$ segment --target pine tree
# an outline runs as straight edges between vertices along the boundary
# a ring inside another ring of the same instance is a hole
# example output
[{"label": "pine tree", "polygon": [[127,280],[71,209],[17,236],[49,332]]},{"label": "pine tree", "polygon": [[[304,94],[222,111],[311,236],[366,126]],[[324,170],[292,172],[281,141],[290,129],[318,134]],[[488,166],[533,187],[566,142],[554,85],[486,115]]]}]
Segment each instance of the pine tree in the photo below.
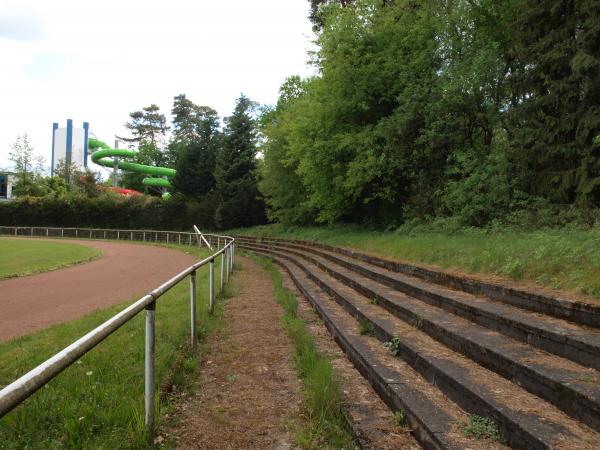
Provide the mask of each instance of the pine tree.
[{"label": "pine tree", "polygon": [[130,121],[123,125],[132,133],[131,137],[118,137],[116,138],[132,144],[138,144],[143,141],[147,142],[158,148],[163,147],[165,135],[169,128],[166,124],[166,119],[164,114],[160,112],[160,108],[154,103],[149,106],[145,107],[140,111],[135,111],[130,113]]},{"label": "pine tree", "polygon": [[198,198],[210,193],[214,187],[215,154],[220,136],[219,129],[220,120],[217,112],[210,107],[197,105],[187,98],[184,93],[175,97],[172,110],[173,120],[173,136],[169,146],[170,157],[178,172],[174,180],[175,189],[185,195]]},{"label": "pine tree", "polygon": [[255,104],[242,94],[237,100],[233,114],[226,119],[226,126],[217,155],[215,173],[216,189],[219,199],[219,204],[215,213],[215,223],[220,229],[250,226],[264,222],[265,218],[264,203],[259,195],[256,177],[256,144],[257,138],[256,121],[252,115]]},{"label": "pine tree", "polygon": [[575,201],[592,202],[600,206],[600,178],[599,149],[594,147],[593,141],[600,131],[600,118],[598,111],[600,92],[600,22],[598,18],[599,0],[586,0],[575,2],[568,0],[533,0],[521,3],[513,29],[515,40],[510,57],[512,64],[511,88],[512,100],[507,122],[513,148],[513,158],[519,170],[518,175],[523,189],[533,194],[542,196],[558,203],[571,203]]}]

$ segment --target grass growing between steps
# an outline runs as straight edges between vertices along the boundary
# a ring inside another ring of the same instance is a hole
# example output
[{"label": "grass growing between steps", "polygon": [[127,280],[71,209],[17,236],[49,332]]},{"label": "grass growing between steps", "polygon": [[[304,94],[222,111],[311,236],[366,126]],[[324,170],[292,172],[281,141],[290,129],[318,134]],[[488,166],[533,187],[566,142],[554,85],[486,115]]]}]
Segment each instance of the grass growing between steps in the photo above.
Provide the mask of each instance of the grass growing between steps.
[{"label": "grass growing between steps", "polygon": [[[0,449],[111,448],[149,448],[144,425],[144,333],[145,313],[142,312],[10,413],[0,420]],[[180,386],[185,375],[196,371],[196,361],[189,347],[189,280],[185,279],[156,302],[156,371],[157,389],[166,382]],[[131,300],[114,307],[96,311],[80,319],[51,327],[31,335],[0,343],[0,387],[8,384],[129,305]],[[209,270],[207,265],[197,271],[197,328],[199,337],[205,336],[221,325],[220,314],[211,317],[208,313]],[[191,247],[184,249],[199,259],[208,255],[207,251]],[[157,423],[168,405],[157,400]],[[156,280],[157,286],[166,280]],[[214,274],[219,274],[218,263]]]},{"label": "grass growing between steps", "polygon": [[509,230],[460,229],[446,232],[442,229],[404,228],[387,232],[367,231],[349,227],[311,228],[298,228],[286,229],[276,224],[246,229],[229,231],[233,235],[269,236],[291,239],[311,240],[338,246],[347,247],[393,259],[428,264],[474,274],[493,275],[551,288],[600,297],[600,227],[586,230],[569,228],[540,230],[528,232]]},{"label": "grass growing between steps", "polygon": [[303,321],[297,314],[298,301],[292,292],[283,287],[281,275],[270,260],[253,256],[271,276],[274,284],[274,292],[277,300],[282,306],[284,310],[283,321],[285,330],[294,346],[294,361],[297,372],[302,381],[303,405],[305,419],[298,423],[295,432],[295,439],[302,448],[313,449],[327,449],[340,448],[351,449],[356,447],[342,410],[341,405],[342,398],[340,385],[330,361],[318,352],[312,336],[307,329]]}]

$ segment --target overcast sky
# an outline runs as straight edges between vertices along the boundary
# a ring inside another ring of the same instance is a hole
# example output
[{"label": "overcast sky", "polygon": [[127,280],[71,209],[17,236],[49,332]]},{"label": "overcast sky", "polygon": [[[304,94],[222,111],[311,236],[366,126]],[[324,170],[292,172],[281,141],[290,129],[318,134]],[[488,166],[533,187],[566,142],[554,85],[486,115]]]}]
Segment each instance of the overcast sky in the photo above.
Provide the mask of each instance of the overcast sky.
[{"label": "overcast sky", "polygon": [[0,167],[10,167],[8,152],[17,135],[27,132],[37,152],[44,155],[49,166],[51,150],[52,122],[58,122],[60,127],[66,126],[66,118],[72,118],[76,127],[88,120],[91,129],[99,139],[112,143],[115,135],[125,133],[122,124],[127,121],[129,113],[155,102],[169,118],[173,97],[183,92],[195,103],[214,107],[223,117],[231,113],[235,100],[241,92],[259,103],[275,103],[280,83],[290,74],[310,75],[314,70],[307,65],[306,51],[311,45],[312,36],[310,23],[307,18],[309,2],[305,0],[263,0],[251,2],[246,0],[144,0],[106,0],[91,2],[59,0],[1,0],[0,5]]}]

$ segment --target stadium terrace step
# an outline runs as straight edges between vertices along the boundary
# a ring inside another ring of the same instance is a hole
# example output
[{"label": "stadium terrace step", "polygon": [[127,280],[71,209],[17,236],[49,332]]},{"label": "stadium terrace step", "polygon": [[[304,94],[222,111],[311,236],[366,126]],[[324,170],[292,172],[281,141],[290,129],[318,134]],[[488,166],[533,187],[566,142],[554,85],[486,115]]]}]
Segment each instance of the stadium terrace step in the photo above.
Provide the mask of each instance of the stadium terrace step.
[{"label": "stadium terrace step", "polygon": [[[290,274],[296,284],[317,310],[340,345],[359,369],[370,381],[383,398],[387,389],[377,386],[372,371],[380,365],[364,356],[365,350],[351,339],[343,340],[339,336],[340,313],[331,314],[332,302],[324,294],[328,294],[352,316],[358,318],[361,324],[369,323],[376,337],[383,341],[393,341],[399,357],[467,412],[494,418],[509,445],[519,448],[600,448],[600,436],[596,432],[572,419],[555,407],[529,393],[519,386],[480,366],[467,358],[445,347],[420,330],[402,321],[357,292],[322,271],[318,267],[295,256],[276,251],[271,253],[277,263],[283,266]],[[269,254],[269,249],[254,247],[249,249],[258,253]],[[429,418],[425,417],[422,422],[427,426]],[[402,401],[405,397],[401,394],[398,401]],[[440,444],[439,448],[452,448]],[[360,343],[369,338],[363,337]],[[420,422],[413,418],[414,423]]]},{"label": "stadium terrace step", "polygon": [[273,260],[288,272],[295,284],[319,315],[337,343],[360,373],[366,378],[377,393],[392,411],[403,411],[413,434],[425,449],[485,449],[504,448],[503,445],[470,439],[463,436],[460,429],[461,424],[468,422],[468,415],[403,361],[390,355],[388,351],[375,340],[361,335],[355,320],[337,304],[329,299],[327,295],[298,268],[278,257]]},{"label": "stadium terrace step", "polygon": [[[378,304],[407,323],[416,327],[448,347],[472,359],[481,365],[520,385],[532,393],[545,399],[572,416],[584,422],[595,429],[600,429],[600,376],[597,371],[547,353],[493,331],[487,329],[381,285],[370,279],[359,275],[309,254],[289,250],[278,255],[288,258],[306,270],[309,264],[316,269],[309,274],[320,286],[332,295],[336,295],[334,285],[340,280],[344,285],[349,286],[367,298],[369,302]],[[249,246],[257,250],[270,251],[266,247]],[[329,277],[323,276],[324,271]],[[328,285],[325,280],[331,280]]]},{"label": "stadium terrace step", "polygon": [[398,290],[406,294],[498,332],[571,360],[585,366],[600,369],[600,331],[591,327],[574,324],[562,319],[542,315],[484,297],[454,290],[423,281],[417,278],[394,272],[368,263],[357,261],[349,257],[315,247],[277,241],[255,244],[275,248],[301,252],[306,256],[310,253],[318,257],[324,258],[364,276]]},{"label": "stadium terrace step", "polygon": [[413,264],[391,260],[345,248],[337,247],[310,241],[264,238],[243,236],[238,239],[248,242],[263,243],[280,243],[284,245],[299,245],[305,248],[318,249],[341,255],[391,271],[415,277],[433,283],[477,295],[482,295],[494,300],[555,317],[600,329],[600,302],[584,301],[579,300],[520,287],[508,286],[500,282],[485,280],[472,276],[460,275]]}]

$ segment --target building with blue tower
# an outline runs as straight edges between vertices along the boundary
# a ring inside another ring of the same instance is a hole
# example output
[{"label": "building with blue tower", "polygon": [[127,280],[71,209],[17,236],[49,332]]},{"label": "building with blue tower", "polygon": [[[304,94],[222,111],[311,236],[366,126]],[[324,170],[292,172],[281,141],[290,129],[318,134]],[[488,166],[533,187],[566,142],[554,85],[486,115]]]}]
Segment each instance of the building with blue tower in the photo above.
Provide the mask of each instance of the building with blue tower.
[{"label": "building with blue tower", "polygon": [[52,134],[52,146],[51,175],[54,175],[58,166],[63,162],[69,161],[77,170],[85,171],[87,169],[89,122],[83,122],[83,128],[73,128],[73,119],[68,119],[66,128],[59,128],[59,123],[53,123]]}]

